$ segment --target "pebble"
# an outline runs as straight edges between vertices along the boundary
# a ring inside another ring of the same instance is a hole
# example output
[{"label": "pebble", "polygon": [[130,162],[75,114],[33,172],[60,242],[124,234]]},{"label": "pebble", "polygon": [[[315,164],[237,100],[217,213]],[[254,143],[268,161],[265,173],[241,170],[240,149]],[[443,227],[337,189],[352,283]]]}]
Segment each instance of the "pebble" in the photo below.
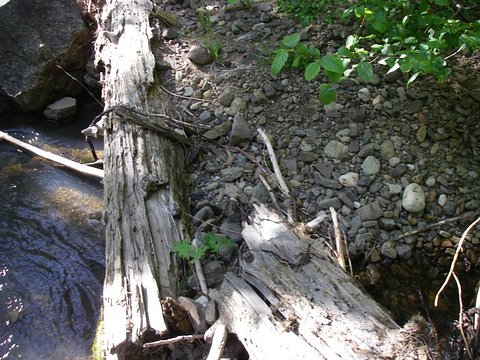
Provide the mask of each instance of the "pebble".
[{"label": "pebble", "polygon": [[235,146],[242,145],[240,144],[247,143],[253,136],[253,134],[249,127],[249,125],[242,114],[239,113],[235,115],[231,131],[230,141],[230,145]]},{"label": "pebble", "polygon": [[382,217],[383,213],[383,211],[378,202],[375,202],[371,203],[361,207],[355,211],[355,214],[359,216],[362,221],[377,220]]},{"label": "pebble", "polygon": [[334,159],[341,160],[347,157],[348,155],[348,146],[336,140],[331,140],[326,146],[324,151],[326,156],[327,156]]},{"label": "pebble", "polygon": [[369,102],[371,99],[371,93],[369,89],[365,87],[363,88],[362,88],[358,91],[358,95],[360,99],[364,102]]},{"label": "pebble", "polygon": [[225,88],[219,97],[219,102],[225,107],[229,107],[232,102],[234,98],[234,93],[233,89],[228,87],[229,88]]},{"label": "pebble", "polygon": [[440,194],[442,195],[439,195],[438,201],[438,205],[441,207],[443,207],[447,204],[448,200],[447,196],[444,194]]},{"label": "pebble", "polygon": [[423,188],[419,184],[415,183],[410,183],[405,189],[402,198],[402,207],[409,212],[415,213],[423,211],[425,208],[425,194]]},{"label": "pebble", "polygon": [[229,182],[233,181],[237,179],[243,175],[244,169],[243,167],[229,167],[231,168],[222,169],[221,171],[221,175],[224,181]]},{"label": "pebble", "polygon": [[387,241],[382,245],[380,250],[382,255],[388,258],[392,259],[396,259],[398,256],[397,250],[394,248],[394,244],[390,241]]},{"label": "pebble", "polygon": [[375,175],[380,171],[380,163],[378,159],[376,157],[372,156],[367,156],[363,162],[361,166],[362,169],[366,176]]},{"label": "pebble", "polygon": [[194,45],[190,50],[187,55],[187,58],[194,63],[200,65],[204,65],[212,63],[214,59],[213,58],[208,51],[208,50],[203,47],[198,45]]},{"label": "pebble", "polygon": [[338,180],[339,180],[340,184],[341,184],[346,187],[356,187],[359,177],[358,173],[350,172],[340,176]]}]

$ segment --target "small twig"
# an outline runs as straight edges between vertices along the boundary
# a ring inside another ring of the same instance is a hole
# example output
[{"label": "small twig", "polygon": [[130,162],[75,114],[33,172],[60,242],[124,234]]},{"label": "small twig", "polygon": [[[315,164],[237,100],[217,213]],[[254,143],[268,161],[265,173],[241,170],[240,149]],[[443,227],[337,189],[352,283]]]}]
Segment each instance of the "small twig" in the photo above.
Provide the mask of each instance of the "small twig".
[{"label": "small twig", "polygon": [[456,261],[463,246],[463,244],[468,233],[479,223],[480,223],[480,217],[479,217],[468,227],[462,235],[453,258],[449,272],[447,276],[447,277],[439,290],[436,295],[434,305],[437,306],[439,297],[447,285],[450,280],[450,279],[454,273],[454,269],[456,264]]},{"label": "small twig", "polygon": [[463,326],[463,309],[462,290],[461,285],[459,280],[456,274],[454,273],[452,274],[456,282],[457,287],[458,291],[459,305],[460,309],[459,310],[459,329],[463,339],[465,346],[465,348],[468,354],[470,359],[474,359],[470,351],[464,331]]},{"label": "small twig", "polygon": [[354,274],[353,267],[351,259],[349,252],[347,240],[347,237],[344,231],[342,231],[344,243],[346,256],[347,256],[349,267],[350,274],[353,278]]},{"label": "small twig", "polygon": [[288,216],[281,208],[278,203],[274,193],[272,189],[268,183],[264,175],[263,174],[262,174],[259,175],[260,179],[261,180],[268,192],[271,200],[276,210],[287,215]]},{"label": "small twig", "polygon": [[60,69],[68,76],[80,85],[102,108],[105,105],[93,95],[89,90],[82,82],[77,79],[62,67],[60,64],[56,63],[55,65]]},{"label": "small twig", "polygon": [[[196,260],[194,263],[196,273],[197,277],[200,287],[201,290],[204,295],[208,295],[208,289],[203,271],[200,260]],[[197,241],[195,237],[192,241],[192,245],[196,248],[198,248]]]},{"label": "small twig", "polygon": [[344,254],[345,254],[345,246],[342,240],[341,232],[338,223],[337,214],[336,210],[332,207],[330,207],[331,214],[334,228],[334,232],[337,254],[337,260],[341,268],[345,271],[346,271],[346,266]]},{"label": "small twig", "polygon": [[228,333],[225,324],[221,323],[216,327],[211,346],[208,356],[206,360],[221,360],[222,356],[226,343]]},{"label": "small twig", "polygon": [[280,187],[284,193],[288,196],[289,194],[289,190],[283,177],[279,166],[276,157],[271,143],[267,135],[262,128],[257,129],[257,130],[265,144],[267,148],[274,171],[275,175]]},{"label": "small twig", "polygon": [[327,213],[321,212],[317,217],[309,222],[305,225],[309,230],[313,230],[318,228],[328,217]]},{"label": "small twig", "polygon": [[160,86],[164,91],[173,96],[189,100],[192,100],[204,102],[212,102],[212,100],[196,98],[194,97],[190,97],[174,93],[165,88],[163,85],[160,85]]},{"label": "small twig", "polygon": [[194,334],[190,335],[183,335],[168,339],[159,340],[157,341],[143,344],[143,348],[149,348],[162,346],[171,344],[184,341],[189,341],[191,342],[197,340],[203,340],[203,334]]},{"label": "small twig", "polygon": [[475,212],[469,212],[462,215],[456,217],[450,218],[445,219],[433,224],[428,225],[424,227],[413,230],[404,234],[400,235],[398,239],[400,239],[422,232],[429,230],[432,228],[457,221],[476,216]]},{"label": "small twig", "polygon": [[[474,328],[478,333],[479,327],[479,315],[477,312],[474,316]],[[476,308],[480,308],[480,286],[477,291],[475,306]]]}]

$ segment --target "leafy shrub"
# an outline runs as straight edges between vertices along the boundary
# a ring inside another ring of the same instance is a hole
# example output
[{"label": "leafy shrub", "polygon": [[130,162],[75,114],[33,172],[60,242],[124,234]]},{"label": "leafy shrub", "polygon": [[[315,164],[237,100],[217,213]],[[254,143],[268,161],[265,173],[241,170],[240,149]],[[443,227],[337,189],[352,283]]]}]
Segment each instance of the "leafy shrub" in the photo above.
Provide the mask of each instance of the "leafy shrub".
[{"label": "leafy shrub", "polygon": [[[331,84],[349,76],[354,69],[362,81],[369,82],[373,77],[373,69],[371,62],[378,58],[380,64],[389,66],[389,71],[399,70],[410,74],[407,86],[411,84],[419,75],[432,74],[442,83],[452,72],[447,63],[448,58],[461,51],[480,49],[480,15],[474,21],[467,18],[467,10],[480,7],[472,0],[468,0],[461,5],[452,6],[450,0],[358,0],[350,5],[343,13],[341,18],[346,21],[355,18],[359,33],[348,36],[345,45],[339,48],[335,54],[326,54],[320,57],[320,51],[301,43],[299,34],[292,34],[284,37],[280,47],[276,50],[271,69],[272,75],[277,75],[286,67],[290,67],[304,69],[304,76],[307,81],[316,79],[322,69]],[[336,93],[332,86],[328,83],[320,85],[318,91],[320,100],[327,105],[335,99]],[[306,0],[298,0],[307,4],[311,3]],[[321,0],[322,5],[327,0]]]}]

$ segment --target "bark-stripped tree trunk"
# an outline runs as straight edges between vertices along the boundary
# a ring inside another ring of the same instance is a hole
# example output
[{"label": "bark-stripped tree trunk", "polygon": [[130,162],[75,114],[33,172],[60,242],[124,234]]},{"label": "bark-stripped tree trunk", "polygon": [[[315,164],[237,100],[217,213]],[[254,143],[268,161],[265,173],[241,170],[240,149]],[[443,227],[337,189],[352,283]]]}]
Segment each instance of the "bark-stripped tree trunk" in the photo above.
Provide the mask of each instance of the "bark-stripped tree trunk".
[{"label": "bark-stripped tree trunk", "polygon": [[154,74],[155,59],[150,50],[151,30],[149,24],[149,16],[153,4],[148,0],[107,0],[102,10],[96,47],[96,63],[103,68],[103,98],[105,102],[104,131],[105,142],[104,163],[104,215],[106,226],[106,276],[104,286],[104,323],[107,358],[130,359],[136,358],[146,337],[152,334],[162,335],[168,331],[162,313],[161,298],[176,297],[176,265],[170,251],[171,245],[186,236],[182,217],[184,209],[188,209],[185,193],[184,154],[182,145],[173,139],[179,134],[172,134],[171,138],[150,129],[162,128],[163,119],[148,117],[150,113],[168,115],[168,106]]},{"label": "bark-stripped tree trunk", "polygon": [[409,324],[411,333],[400,328],[384,310],[347,274],[327,257],[321,242],[314,243],[309,239],[300,239],[286,224],[284,220],[263,206],[257,206],[249,224],[245,224],[242,234],[249,248],[249,253],[245,253],[241,262],[242,273],[239,277],[228,272],[221,287],[210,291],[210,296],[218,302],[221,322],[226,325],[228,330],[236,334],[247,350],[251,359],[303,359],[307,360],[328,359],[382,359],[395,358],[410,359],[427,358],[427,349],[416,339],[422,335],[415,332],[414,323]]}]

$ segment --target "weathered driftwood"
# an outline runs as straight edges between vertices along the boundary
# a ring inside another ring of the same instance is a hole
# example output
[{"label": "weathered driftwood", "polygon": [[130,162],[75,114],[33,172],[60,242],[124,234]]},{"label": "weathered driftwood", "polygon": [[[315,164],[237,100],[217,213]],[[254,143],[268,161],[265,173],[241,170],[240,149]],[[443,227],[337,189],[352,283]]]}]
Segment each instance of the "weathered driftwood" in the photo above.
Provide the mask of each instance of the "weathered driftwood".
[{"label": "weathered driftwood", "polygon": [[172,243],[186,237],[182,219],[182,209],[188,208],[183,185],[186,178],[183,168],[184,157],[183,148],[180,143],[148,129],[155,128],[151,123],[163,121],[161,117],[151,118],[145,115],[151,113],[168,115],[168,105],[154,72],[155,61],[150,49],[151,31],[148,18],[153,4],[148,0],[107,0],[102,9],[96,46],[96,63],[104,68],[102,78],[105,109],[136,109],[140,116],[134,112],[124,111],[106,111],[104,115],[104,161],[104,215],[106,226],[106,275],[104,287],[104,314],[105,342],[108,359],[136,359],[146,337],[153,334],[162,335],[168,331],[162,312],[161,298],[176,297],[177,276],[175,263],[170,251]]},{"label": "weathered driftwood", "polygon": [[0,131],[0,141],[6,141],[16,146],[29,152],[51,161],[59,164],[67,168],[75,171],[83,175],[92,176],[101,179],[103,178],[103,170],[95,168],[85,165],[79,163],[65,158],[59,155],[54,154],[46,151],[17,139],[5,133]]},{"label": "weathered driftwood", "polygon": [[[229,272],[219,290],[211,290],[210,295],[219,303],[220,321],[227,325],[228,330],[235,333],[248,351],[251,359],[383,359],[402,354],[406,340],[399,328],[386,311],[361,289],[354,279],[344,272],[325,255],[321,244],[314,243],[309,246],[307,240],[298,238],[281,218],[261,205],[256,210],[250,224],[245,224],[242,234],[250,250],[250,254],[244,254],[241,266],[243,271],[241,278]],[[414,351],[425,355],[425,348],[417,346]]]}]

